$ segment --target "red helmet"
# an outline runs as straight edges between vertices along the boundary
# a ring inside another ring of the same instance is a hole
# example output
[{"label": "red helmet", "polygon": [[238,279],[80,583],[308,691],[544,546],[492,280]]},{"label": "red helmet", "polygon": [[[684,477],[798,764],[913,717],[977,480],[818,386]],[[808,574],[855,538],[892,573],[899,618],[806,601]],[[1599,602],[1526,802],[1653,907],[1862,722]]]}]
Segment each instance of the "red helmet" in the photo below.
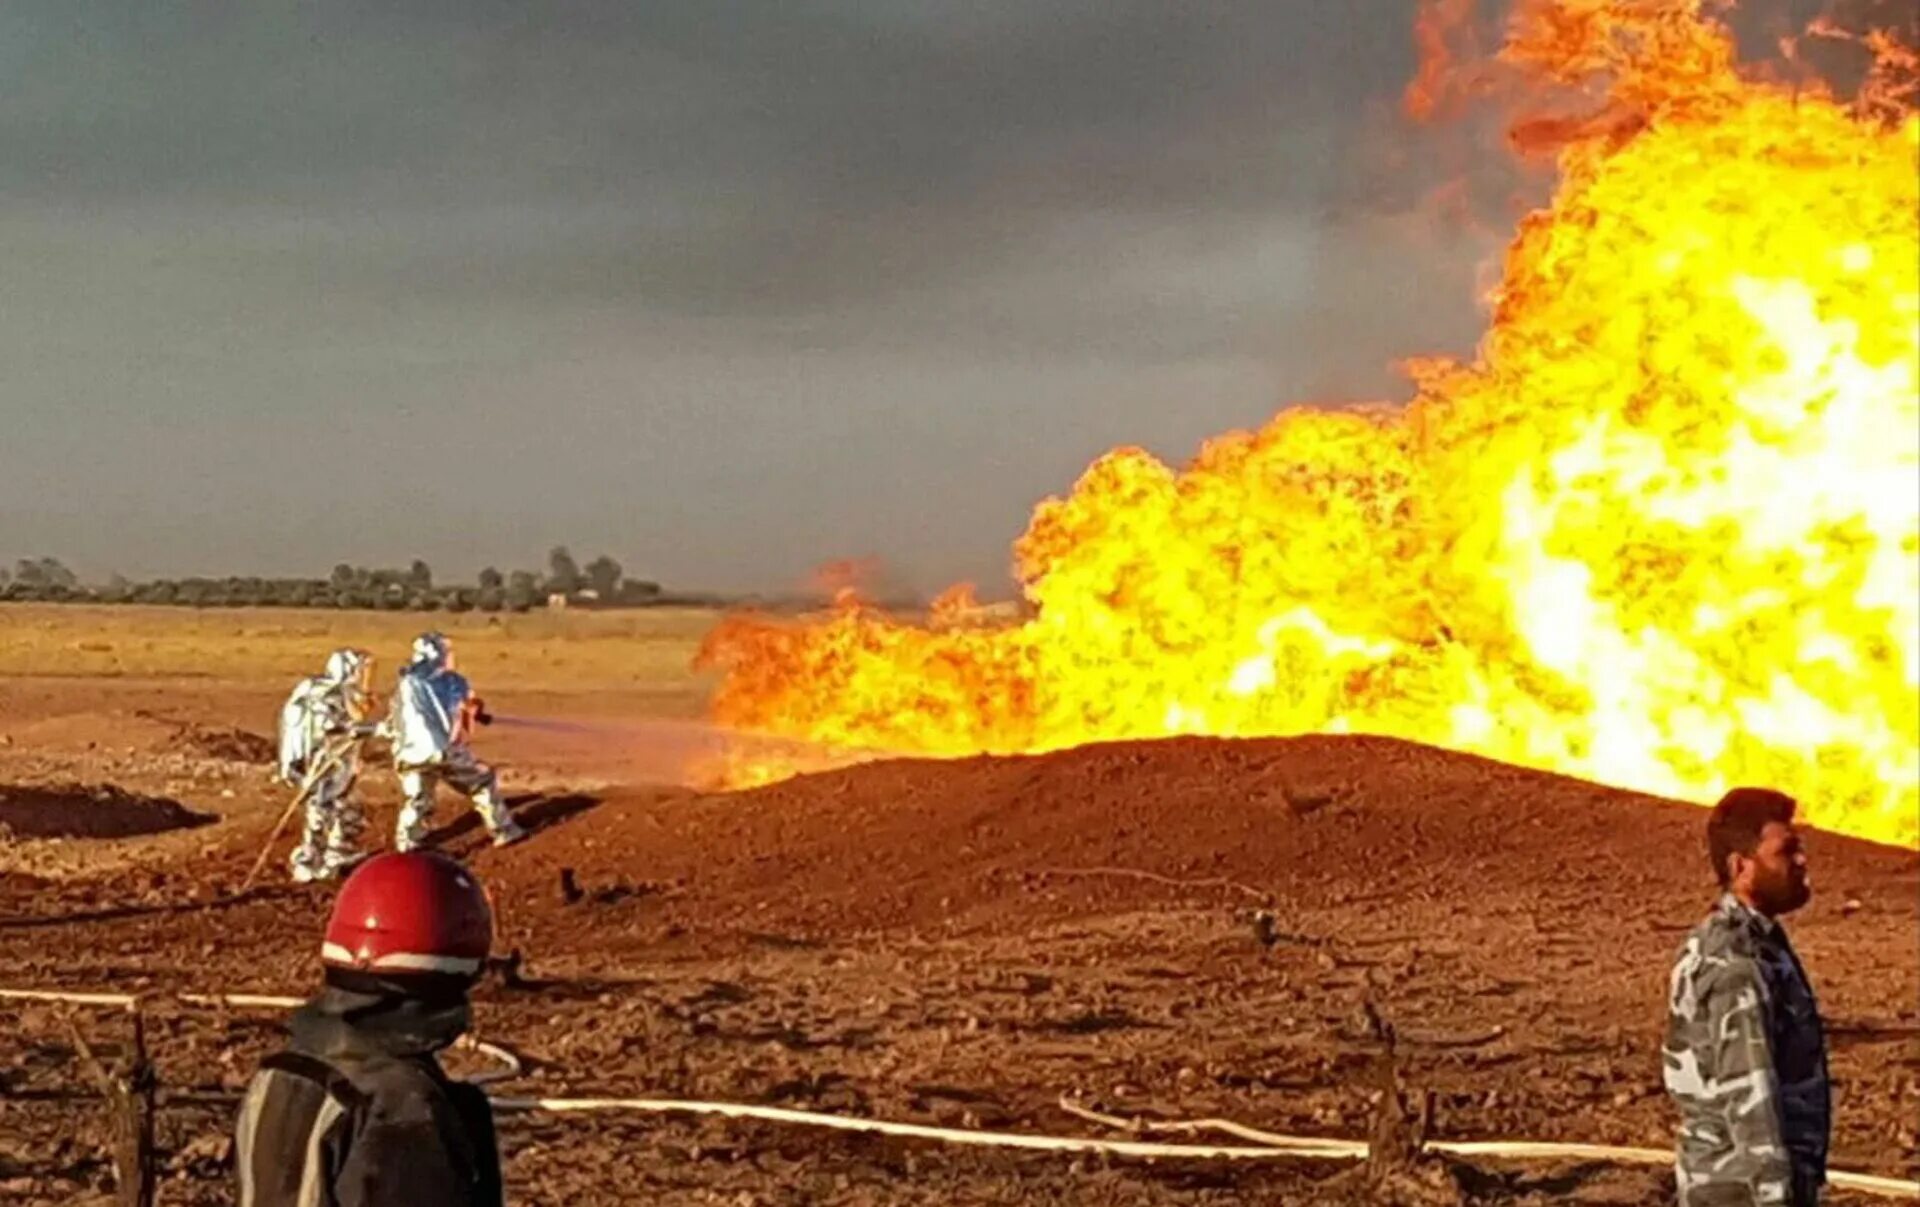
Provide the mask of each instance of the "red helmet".
[{"label": "red helmet", "polygon": [[449,857],[429,851],[378,854],[351,873],[339,893],[325,933],[321,960],[328,967],[378,973],[478,974],[491,948],[492,912],[483,888],[463,866]]}]

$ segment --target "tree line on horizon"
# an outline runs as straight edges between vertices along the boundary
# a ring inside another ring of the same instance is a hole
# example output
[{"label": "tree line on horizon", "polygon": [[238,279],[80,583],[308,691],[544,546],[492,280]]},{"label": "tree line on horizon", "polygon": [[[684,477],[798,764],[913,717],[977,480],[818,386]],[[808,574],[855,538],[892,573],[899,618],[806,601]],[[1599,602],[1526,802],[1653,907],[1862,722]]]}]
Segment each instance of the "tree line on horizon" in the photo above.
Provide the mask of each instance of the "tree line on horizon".
[{"label": "tree line on horizon", "polygon": [[359,610],[525,612],[557,603],[596,607],[639,607],[720,603],[718,598],[670,595],[657,582],[628,577],[620,563],[604,553],[581,567],[565,545],[549,550],[547,571],[483,569],[472,584],[438,583],[426,561],[415,559],[407,569],[368,568],[340,562],[326,578],[195,577],[134,582],[116,574],[103,584],[85,584],[56,557],[22,558],[9,570],[0,565],[0,601],[121,604],[199,607],[330,607]]}]

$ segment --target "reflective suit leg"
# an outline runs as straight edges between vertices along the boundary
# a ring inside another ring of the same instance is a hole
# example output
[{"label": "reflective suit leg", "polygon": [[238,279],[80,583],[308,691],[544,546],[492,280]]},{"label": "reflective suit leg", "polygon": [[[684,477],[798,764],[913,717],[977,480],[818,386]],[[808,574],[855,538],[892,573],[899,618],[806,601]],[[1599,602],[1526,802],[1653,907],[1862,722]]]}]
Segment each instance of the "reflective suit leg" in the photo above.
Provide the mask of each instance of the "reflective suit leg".
[{"label": "reflective suit leg", "polygon": [[395,839],[395,850],[404,852],[420,847],[429,833],[434,804],[435,789],[441,777],[441,769],[433,767],[417,767],[400,769],[401,785],[405,800],[399,815]]},{"label": "reflective suit leg", "polygon": [[515,820],[500,795],[494,770],[474,757],[470,749],[461,747],[449,752],[444,768],[447,783],[471,799],[496,845],[505,845],[525,837],[525,833]]},{"label": "reflective suit leg", "polygon": [[322,867],[329,876],[338,875],[362,856],[359,843],[365,828],[364,812],[353,795],[357,774],[351,769],[342,771],[327,829]]},{"label": "reflective suit leg", "polygon": [[322,878],[323,873],[326,832],[331,819],[331,803],[327,797],[329,784],[322,782],[314,785],[308,794],[303,807],[303,826],[301,836],[290,857],[289,864],[292,877],[297,883],[306,883]]}]

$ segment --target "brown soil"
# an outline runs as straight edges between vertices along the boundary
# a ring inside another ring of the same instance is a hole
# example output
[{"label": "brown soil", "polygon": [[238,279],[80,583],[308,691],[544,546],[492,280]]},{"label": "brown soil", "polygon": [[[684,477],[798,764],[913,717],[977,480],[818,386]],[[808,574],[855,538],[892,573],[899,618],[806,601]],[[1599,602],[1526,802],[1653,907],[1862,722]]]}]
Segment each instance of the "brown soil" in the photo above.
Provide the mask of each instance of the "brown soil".
[{"label": "brown soil", "polygon": [[[1371,1129],[1377,1053],[1369,1007],[1399,1032],[1406,1082],[1436,1095],[1435,1134],[1664,1146],[1672,1120],[1658,1081],[1664,982],[1675,946],[1711,901],[1698,809],[1383,739],[1119,744],[1036,758],[872,764],[736,796],[520,780],[531,842],[493,852],[450,802],[442,842],[473,862],[498,903],[502,948],[520,961],[481,992],[479,1029],[529,1058],[523,1092],[711,1098],[1053,1134],[1090,1134],[1057,1106],[1063,1093],[1119,1115],[1234,1118],[1276,1131],[1360,1137]],[[1200,1204],[1379,1202],[1362,1178],[1327,1164],[1202,1165],[1014,1155],[766,1126],[611,1115],[507,1118],[502,1133],[515,1203],[915,1203]],[[0,876],[0,982],[13,986],[297,992],[310,985],[328,893],[280,884],[233,895],[278,805],[249,780],[236,783],[228,818],[197,846],[157,845],[96,868],[49,861],[41,877]],[[1920,1177],[1920,856],[1815,834],[1816,902],[1790,923],[1830,1022],[1838,1100],[1836,1166]],[[106,1184],[92,1102],[54,1008],[0,1004],[0,1196],[9,1202],[70,1203]],[[149,1034],[170,1101],[161,1118],[169,1204],[226,1202],[223,1138],[233,1096],[274,1034],[271,1016],[160,1011]],[[1486,1203],[1653,1203],[1671,1192],[1665,1172],[1590,1165],[1445,1170],[1447,1193]],[[87,1024],[92,1040],[110,1052],[125,1023],[102,1013]],[[391,788],[373,786],[375,819],[391,817]]]},{"label": "brown soil", "polygon": [[135,716],[172,726],[171,742],[178,746],[208,759],[261,766],[274,765],[277,761],[277,747],[274,740],[261,734],[228,726],[208,725],[191,722],[175,722],[144,711],[137,711]]}]

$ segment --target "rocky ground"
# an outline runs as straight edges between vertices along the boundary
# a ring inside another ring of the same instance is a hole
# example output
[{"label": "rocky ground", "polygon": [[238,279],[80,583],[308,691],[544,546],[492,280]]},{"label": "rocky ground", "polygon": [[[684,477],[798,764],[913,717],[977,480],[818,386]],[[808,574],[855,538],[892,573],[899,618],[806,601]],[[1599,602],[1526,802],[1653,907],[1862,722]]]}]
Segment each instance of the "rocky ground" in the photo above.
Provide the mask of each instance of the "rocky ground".
[{"label": "rocky ground", "polygon": [[[1698,809],[1386,740],[1179,741],[1101,747],[1038,758],[871,764],[733,796],[620,784],[619,766],[583,772],[575,755],[522,737],[513,782],[533,840],[496,853],[450,801],[441,841],[470,858],[498,901],[501,950],[519,958],[481,990],[478,1030],[524,1055],[529,1071],[504,1094],[718,1099],[944,1125],[1063,1135],[1117,1135],[1063,1109],[1061,1101],[1140,1120],[1225,1117],[1275,1132],[1364,1138],[1374,1122],[1383,1049],[1372,1016],[1392,1027],[1403,1081],[1434,1096],[1436,1135],[1665,1146],[1672,1121],[1658,1082],[1664,981],[1675,945],[1711,901]],[[258,887],[239,890],[279,806],[264,780],[260,691],[205,691],[190,710],[148,707],[139,685],[121,685],[98,741],[13,696],[0,756],[0,984],[97,990],[298,993],[312,985],[327,891],[286,885],[277,858]],[[509,1115],[502,1127],[516,1204],[1361,1203],[1393,1199],[1338,1163],[1149,1161],[976,1149],[764,1124],[641,1115]],[[1831,1024],[1838,1098],[1837,1167],[1920,1177],[1920,856],[1820,834],[1812,842],[1817,899],[1792,925]],[[119,1012],[0,1001],[0,1201],[65,1204],[103,1195],[111,1182],[101,1105],[76,1058],[75,1030],[110,1061],[130,1028]],[[189,1009],[157,1002],[145,1015],[158,1075],[165,1204],[227,1203],[225,1131],[236,1093],[277,1032],[274,1011]],[[1661,1169],[1487,1164],[1440,1167],[1414,1198],[1493,1203],[1654,1203],[1671,1189]],[[392,788],[369,777],[376,820],[392,818]]]}]

